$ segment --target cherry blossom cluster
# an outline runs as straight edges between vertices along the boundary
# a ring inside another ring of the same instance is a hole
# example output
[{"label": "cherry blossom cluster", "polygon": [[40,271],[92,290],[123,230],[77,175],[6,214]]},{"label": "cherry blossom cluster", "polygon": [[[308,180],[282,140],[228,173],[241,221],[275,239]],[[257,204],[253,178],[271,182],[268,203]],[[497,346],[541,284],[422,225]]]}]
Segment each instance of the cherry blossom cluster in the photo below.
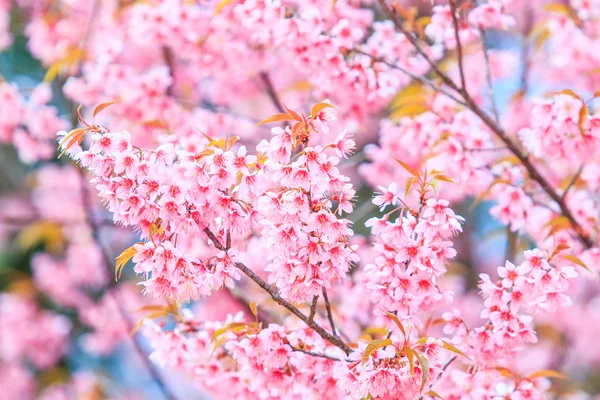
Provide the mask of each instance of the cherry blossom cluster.
[{"label": "cherry blossom cluster", "polygon": [[52,93],[50,87],[45,84],[41,84],[35,88],[27,99],[20,93],[16,85],[3,81],[0,76],[0,99],[3,105],[0,111],[0,143],[10,143],[16,147],[22,160],[27,163],[50,159],[54,156],[55,148],[53,131],[64,129],[68,126],[67,122],[57,114],[57,109],[46,104],[52,99]]},{"label": "cherry blossom cluster", "polygon": [[[367,288],[370,292],[373,303],[380,308],[396,314],[399,318],[407,320],[418,317],[423,311],[434,309],[452,297],[452,293],[442,291],[436,282],[445,274],[448,261],[457,255],[449,239],[462,230],[461,224],[465,219],[456,215],[448,205],[448,201],[434,197],[432,185],[437,176],[433,175],[432,180],[424,180],[415,184],[420,184],[419,193],[419,204],[416,209],[407,207],[397,191],[396,183],[387,188],[381,188],[382,192],[372,200],[384,210],[390,206],[397,206],[379,219],[374,217],[367,222],[376,238],[373,248],[375,260],[373,264],[366,265],[367,279]],[[392,217],[398,212],[398,216]]]}]

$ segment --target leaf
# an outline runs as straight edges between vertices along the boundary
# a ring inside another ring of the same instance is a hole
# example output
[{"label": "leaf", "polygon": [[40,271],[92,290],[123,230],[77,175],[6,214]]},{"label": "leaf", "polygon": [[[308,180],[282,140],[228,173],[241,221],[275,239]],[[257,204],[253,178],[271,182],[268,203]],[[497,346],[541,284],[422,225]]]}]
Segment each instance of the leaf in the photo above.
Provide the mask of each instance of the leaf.
[{"label": "leaf", "polygon": [[431,397],[443,399],[438,393],[432,390],[429,390],[427,393],[427,395],[431,396]]},{"label": "leaf", "polygon": [[405,198],[407,197],[410,190],[412,186],[417,180],[418,178],[414,176],[410,176],[412,177],[407,178],[405,186]]},{"label": "leaf", "polygon": [[[115,280],[121,279],[120,278],[123,270],[128,261],[137,253],[137,251],[134,244],[128,248],[123,251],[116,259],[115,270]],[[138,244],[143,244],[143,242],[139,242],[135,244]]]},{"label": "leaf", "polygon": [[561,215],[554,218],[544,225],[544,227],[551,227],[551,228],[547,236],[548,237],[549,237],[560,231],[567,229],[571,227],[571,223],[567,217]]},{"label": "leaf", "polygon": [[297,121],[302,122],[303,120],[303,119],[300,115],[283,104],[283,106],[290,115]]},{"label": "leaf", "polygon": [[221,0],[217,5],[215,8],[214,14],[212,15],[216,15],[218,14],[228,5],[233,1],[231,0]]},{"label": "leaf", "polygon": [[393,112],[389,117],[394,120],[398,120],[404,117],[413,117],[424,113],[430,110],[425,104],[414,103],[412,104],[408,104],[404,106]]},{"label": "leaf", "polygon": [[229,331],[238,332],[246,328],[247,328],[247,324],[242,322],[233,322],[215,331],[212,336],[211,342],[215,340],[216,338]]},{"label": "leaf", "polygon": [[554,3],[552,4],[548,4],[542,8],[546,11],[552,12],[559,13],[566,16],[571,17],[572,13],[571,14],[571,9],[566,5],[564,4]]},{"label": "leaf", "polygon": [[422,392],[426,382],[429,376],[429,362],[421,353],[415,352],[415,356],[416,356],[421,366],[422,372],[422,374],[420,392]]},{"label": "leaf", "polygon": [[539,34],[537,36],[536,34],[535,43],[535,52],[539,52],[539,51],[543,46],[545,42],[549,39],[551,35],[551,31],[546,27],[543,27]]},{"label": "leaf", "polygon": [[64,62],[56,62],[49,67],[44,77],[43,82],[46,83],[51,83],[58,75],[64,64]]},{"label": "leaf", "polygon": [[42,242],[48,251],[56,252],[62,249],[64,245],[64,239],[62,230],[60,225],[52,222],[40,221],[31,224],[22,229],[19,233],[16,239],[17,242],[20,247],[25,250],[30,250]]},{"label": "leaf", "polygon": [[249,304],[249,307],[253,315],[257,318],[258,318],[258,313],[257,304],[254,302],[252,300]]},{"label": "leaf", "polygon": [[447,350],[451,351],[468,359],[471,360],[469,357],[460,350],[450,343],[442,340],[443,345],[442,347]]},{"label": "leaf", "polygon": [[114,100],[116,101],[113,101],[102,103],[97,106],[96,107],[93,112],[92,118],[95,118],[98,113],[99,113],[108,107],[118,102],[118,100]]},{"label": "leaf", "polygon": [[72,130],[59,141],[59,149],[62,148],[62,152],[59,154],[58,158],[59,158],[72,147],[76,145],[80,145],[86,133],[86,130],[82,128],[77,128]]},{"label": "leaf", "polygon": [[227,338],[226,336],[221,336],[214,344],[213,350],[212,351],[210,357],[212,357],[218,348],[224,343]]},{"label": "leaf", "polygon": [[400,330],[403,334],[406,340],[407,338],[408,340],[407,335],[405,329],[398,317],[394,314],[390,312],[384,310],[380,310],[383,312],[391,319],[393,320],[395,324],[399,327]]},{"label": "leaf", "polygon": [[407,345],[405,345],[405,350],[409,364],[410,370],[409,368],[410,374],[411,378],[414,372],[414,351]]},{"label": "leaf", "polygon": [[363,354],[362,363],[364,364],[371,354],[377,350],[381,348],[392,344],[392,343],[391,339],[387,338],[389,339],[376,339],[370,342],[367,346]]},{"label": "leaf", "polygon": [[416,169],[412,167],[408,164],[394,157],[393,157],[404,169],[412,175],[416,177],[417,177],[421,174]]},{"label": "leaf", "polygon": [[579,112],[578,126],[582,137],[585,137],[585,123],[587,119],[588,113],[588,108],[586,104],[584,103],[581,108]]},{"label": "leaf", "polygon": [[574,255],[570,254],[568,255],[563,255],[561,256],[562,258],[570,261],[580,266],[590,272],[592,272],[589,268],[581,259]]},{"label": "leaf", "polygon": [[323,102],[316,104],[312,107],[311,112],[312,119],[313,118],[315,118],[323,109],[328,108],[336,108],[331,104],[326,102]]},{"label": "leaf", "polygon": [[279,113],[265,119],[256,124],[256,126],[259,126],[268,123],[294,120],[294,118],[289,114]]},{"label": "leaf", "polygon": [[548,258],[549,260],[553,258],[554,256],[563,251],[570,249],[570,246],[567,245],[563,243],[559,243],[553,251],[549,258]]},{"label": "leaf", "polygon": [[528,376],[529,379],[532,379],[540,377],[544,377],[561,379],[573,382],[573,380],[567,376],[559,372],[552,370],[541,370],[536,372],[535,372]]},{"label": "leaf", "polygon": [[473,203],[469,208],[469,211],[473,210],[484,198],[488,196],[494,186],[498,184],[506,184],[510,185],[513,184],[509,181],[501,179],[497,179],[492,182],[488,188],[477,197]]},{"label": "leaf", "polygon": [[451,177],[443,174],[440,174],[435,176],[435,179],[441,181],[457,184],[457,181],[455,180]]},{"label": "leaf", "polygon": [[491,369],[498,371],[502,376],[509,378],[513,380],[516,380],[514,375],[509,369],[502,367],[495,367]]}]

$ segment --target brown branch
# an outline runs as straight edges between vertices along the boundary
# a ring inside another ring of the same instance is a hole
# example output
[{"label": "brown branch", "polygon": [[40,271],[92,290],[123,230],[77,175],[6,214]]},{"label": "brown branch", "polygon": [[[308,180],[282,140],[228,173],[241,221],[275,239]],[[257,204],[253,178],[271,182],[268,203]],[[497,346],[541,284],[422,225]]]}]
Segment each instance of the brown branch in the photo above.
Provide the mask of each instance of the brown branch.
[{"label": "brown branch", "polygon": [[584,164],[582,164],[579,168],[576,173],[571,180],[568,185],[565,189],[562,195],[562,196],[563,201],[566,197],[569,191],[574,185],[579,178],[582,172],[583,172]]},{"label": "brown branch", "polygon": [[265,86],[266,91],[274,105],[280,113],[285,113],[287,112],[283,106],[283,104],[278,95],[273,85],[269,75],[265,72],[260,73],[260,77],[262,81]]},{"label": "brown branch", "polygon": [[351,362],[356,362],[356,361],[348,359],[342,359],[331,356],[325,354],[307,350],[293,346],[290,344],[288,344],[291,348],[294,351],[303,353],[308,355],[329,359],[335,361],[342,362],[340,361]]},{"label": "brown branch", "polygon": [[431,88],[435,91],[446,96],[451,99],[455,102],[467,108],[467,104],[463,101],[459,99],[451,93],[444,89],[438,86],[433,82],[423,76],[417,75],[409,71],[404,68],[391,63],[380,57],[376,57],[366,52],[356,49],[354,49],[353,52],[364,55],[369,57],[373,60],[380,63],[384,64],[393,69],[399,70],[410,77],[414,80],[422,83]]},{"label": "brown branch", "polygon": [[562,198],[557,193],[546,179],[541,174],[529,159],[528,154],[515,143],[512,140],[504,129],[498,124],[483,110],[479,107],[469,94],[457,86],[451,78],[443,72],[437,64],[430,58],[414,36],[404,27],[395,10],[392,10],[385,0],[378,0],[384,12],[392,21],[397,29],[404,34],[407,39],[415,48],[420,55],[429,63],[431,67],[440,77],[445,84],[462,95],[469,109],[480,118],[480,120],[491,129],[506,146],[520,161],[528,172],[530,178],[538,183],[541,187],[553,201],[557,203],[563,215],[568,219],[577,235],[585,247],[589,248],[593,247],[594,243],[590,237],[586,235]]},{"label": "brown branch", "polygon": [[[346,354],[350,354],[353,350],[344,342],[338,337],[331,334],[314,321],[310,321],[307,316],[293,305],[281,297],[279,293],[269,285],[260,277],[244,264],[240,262],[236,262],[234,265],[269,294],[274,301],[285,308],[305,323],[323,338],[344,351]],[[222,245],[218,238],[211,232],[209,228],[205,228],[204,231],[216,248],[222,251],[227,251],[226,247]]]},{"label": "brown branch", "polygon": [[327,292],[325,288],[323,288],[322,291],[323,296],[326,307],[328,319],[331,327],[332,332],[334,336],[338,337],[338,335],[335,326],[331,309],[331,306],[328,297]]},{"label": "brown branch", "polygon": [[466,82],[464,70],[463,57],[463,51],[462,44],[460,38],[460,28],[457,15],[456,0],[450,0],[449,2],[451,9],[452,16],[454,28],[454,34],[456,42],[457,54],[458,60],[459,72],[461,83],[461,87],[465,95],[467,93]]},{"label": "brown branch", "polygon": [[308,320],[312,322],[314,318],[318,301],[319,296],[318,295],[314,295],[313,298],[309,314],[308,319]]},{"label": "brown branch", "polygon": [[490,103],[493,115],[494,115],[496,123],[499,124],[500,122],[499,115],[494,96],[494,91],[493,91],[491,71],[489,55],[487,46],[487,42],[486,33],[484,29],[480,29],[480,33],[482,38],[482,50],[484,55],[486,72],[486,78],[488,89],[488,95],[490,99]]}]

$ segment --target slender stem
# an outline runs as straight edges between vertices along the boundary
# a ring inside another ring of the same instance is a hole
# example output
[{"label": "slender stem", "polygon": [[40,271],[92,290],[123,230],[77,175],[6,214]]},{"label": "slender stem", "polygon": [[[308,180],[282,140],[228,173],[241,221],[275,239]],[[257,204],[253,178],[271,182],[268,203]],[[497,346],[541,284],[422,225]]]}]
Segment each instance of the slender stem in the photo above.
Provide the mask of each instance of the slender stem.
[{"label": "slender stem", "polygon": [[451,99],[455,102],[467,108],[467,104],[463,101],[459,99],[451,93],[444,89],[438,86],[433,82],[423,76],[417,75],[399,66],[389,62],[382,58],[374,56],[370,54],[357,49],[352,52],[370,57],[374,61],[384,64],[393,69],[399,70],[410,77],[414,80],[422,83],[427,86],[431,88],[435,91],[446,96]]},{"label": "slender stem", "polygon": [[486,78],[488,89],[488,93],[490,101],[492,112],[495,118],[496,124],[500,122],[499,115],[495,100],[493,88],[489,55],[487,46],[487,42],[486,33],[484,29],[480,29],[480,33],[482,38],[482,50],[484,55],[486,71]]},{"label": "slender stem", "polygon": [[275,106],[280,113],[287,113],[283,106],[283,104],[278,95],[274,87],[270,78],[269,74],[263,71],[260,75],[262,81],[268,94],[272,101]]},{"label": "slender stem", "polygon": [[[314,321],[309,321],[308,317],[293,305],[281,297],[279,293],[269,285],[244,264],[236,261],[235,266],[243,272],[247,276],[256,283],[271,296],[274,301],[288,310],[316,332],[324,339],[328,341],[332,344],[343,350],[346,354],[350,354],[352,350],[349,346],[338,337],[331,334],[313,320]],[[222,251],[227,251],[226,247],[222,245],[218,238],[211,232],[209,228],[205,228],[204,231],[216,248]]]},{"label": "slender stem", "polygon": [[493,132],[520,161],[528,172],[530,178],[538,183],[551,199],[558,204],[562,214],[568,219],[580,240],[586,248],[590,248],[594,246],[594,242],[583,230],[571,212],[562,198],[557,193],[546,179],[540,173],[529,158],[527,153],[518,146],[510,137],[507,132],[488,115],[485,111],[480,108],[469,94],[457,86],[455,82],[446,74],[441,70],[437,63],[432,60],[421,46],[416,38],[404,27],[395,11],[391,9],[385,0],[378,0],[384,12],[392,21],[397,29],[404,34],[407,39],[415,48],[420,55],[429,63],[431,67],[440,77],[445,84],[462,95],[469,109],[480,118],[481,121]]},{"label": "slender stem", "polygon": [[[434,385],[440,380],[443,374],[450,365],[454,362],[457,357],[456,355],[452,357],[443,365],[441,370],[437,376],[435,381],[430,384],[428,388],[430,391]],[[419,397],[419,400],[423,399],[424,397],[423,395]]]},{"label": "slender stem", "polygon": [[[113,271],[111,259],[102,243],[100,236],[100,227],[92,217],[92,203],[91,194],[86,184],[87,180],[83,169],[78,169],[80,176],[81,186],[82,204],[85,211],[86,221],[92,232],[93,239],[100,250],[103,265],[105,266],[108,276],[112,275]],[[135,350],[138,354],[149,374],[151,378],[156,384],[166,399],[171,400],[177,399],[172,393],[166,384],[160,373],[155,366],[150,360],[137,339],[139,336],[136,334],[131,340]],[[118,311],[122,319],[125,321],[128,331],[132,331],[135,325],[128,314],[125,308],[117,290],[111,290],[115,288],[115,283],[110,279],[106,294],[112,297],[117,305]]]},{"label": "slender stem", "polygon": [[341,362],[342,361],[351,362],[355,362],[355,361],[348,359],[342,359],[331,356],[321,353],[303,349],[288,344],[292,349],[294,351],[299,352],[313,356],[318,357],[329,359],[335,361]]},{"label": "slender stem", "polygon": [[313,298],[311,306],[310,311],[308,318],[308,320],[312,322],[314,318],[319,297],[318,295],[314,295]]},{"label": "slender stem", "polygon": [[563,201],[565,199],[567,194],[569,191],[574,185],[580,176],[583,170],[584,166],[583,163],[579,168],[576,173],[571,180],[568,185],[565,189],[563,193],[562,197]]},{"label": "slender stem", "polygon": [[331,306],[328,297],[327,292],[325,288],[324,289],[323,287],[322,292],[326,307],[328,319],[331,327],[332,332],[334,336],[338,337],[338,335],[335,326],[331,309]]},{"label": "slender stem", "polygon": [[466,82],[464,70],[463,57],[463,52],[462,43],[460,39],[460,28],[457,13],[456,0],[449,0],[450,5],[454,28],[454,34],[456,42],[457,55],[458,59],[459,72],[461,84],[461,87],[465,94],[467,93]]}]

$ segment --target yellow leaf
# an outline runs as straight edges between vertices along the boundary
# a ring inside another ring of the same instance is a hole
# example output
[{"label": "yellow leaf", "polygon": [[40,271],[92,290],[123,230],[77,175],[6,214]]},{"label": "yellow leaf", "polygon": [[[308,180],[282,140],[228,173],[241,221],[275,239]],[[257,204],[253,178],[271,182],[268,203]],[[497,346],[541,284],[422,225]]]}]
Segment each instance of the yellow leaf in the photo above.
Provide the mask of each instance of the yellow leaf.
[{"label": "yellow leaf", "polygon": [[409,363],[409,367],[410,375],[412,378],[412,376],[414,372],[414,351],[407,345],[405,345],[405,350]]},{"label": "yellow leaf", "polygon": [[432,390],[429,390],[427,393],[427,395],[431,396],[431,397],[443,399],[438,393]]},{"label": "yellow leaf", "polygon": [[92,118],[96,118],[94,117],[103,110],[112,105],[118,102],[118,100],[114,100],[116,101],[112,101],[99,104],[95,109],[94,109]]},{"label": "yellow leaf", "polygon": [[246,328],[247,328],[247,324],[242,322],[232,322],[217,330],[213,333],[211,341],[215,341],[218,337],[225,333],[229,331],[238,332]]},{"label": "yellow leaf", "polygon": [[221,336],[214,344],[213,349],[211,353],[211,358],[219,347],[224,343],[227,338],[226,336]]},{"label": "yellow leaf", "polygon": [[416,177],[420,176],[419,171],[418,171],[414,168],[408,164],[394,157],[393,157],[404,169],[412,175]]},{"label": "yellow leaf", "polygon": [[283,106],[286,110],[295,120],[300,122],[304,120],[303,119],[299,114],[292,110],[287,107],[288,106],[283,105]]},{"label": "yellow leaf", "polygon": [[362,363],[364,364],[369,357],[370,357],[372,353],[381,348],[392,344],[392,343],[391,339],[387,338],[389,339],[376,339],[370,342],[367,346],[363,354]]},{"label": "yellow leaf", "polygon": [[443,345],[442,347],[447,350],[451,351],[468,359],[471,360],[469,357],[453,345],[451,343],[444,341],[442,341]]},{"label": "yellow leaf", "polygon": [[429,361],[421,354],[417,352],[414,353],[418,360],[421,366],[422,371],[421,386],[420,391],[421,393],[429,376]]},{"label": "yellow leaf", "polygon": [[224,8],[232,2],[232,0],[223,0],[219,2],[215,8],[214,15],[216,15],[220,13]]},{"label": "yellow leaf", "polygon": [[551,32],[547,27],[543,27],[542,29],[536,37],[535,40],[535,51],[537,52],[542,48],[546,41],[550,38],[551,34]]},{"label": "yellow leaf", "polygon": [[511,182],[506,180],[501,179],[497,179],[492,182],[488,188],[477,197],[473,203],[469,208],[469,210],[473,210],[476,206],[478,204],[486,197],[488,196],[491,190],[495,185],[500,184],[506,184],[511,185]]},{"label": "yellow leaf", "polygon": [[336,108],[331,104],[326,102],[323,102],[316,104],[312,107],[311,112],[312,119],[313,118],[315,118],[323,109],[328,108]]},{"label": "yellow leaf", "polygon": [[564,4],[554,3],[553,4],[549,4],[545,6],[544,7],[545,12],[546,11],[558,13],[569,17],[572,15],[571,10],[568,6]]},{"label": "yellow leaf", "polygon": [[43,243],[48,251],[57,252],[63,248],[64,244],[64,239],[61,227],[56,223],[44,221],[41,221],[30,224],[20,231],[16,239],[19,246],[25,250],[29,250],[42,243]]},{"label": "yellow leaf", "polygon": [[570,246],[562,243],[560,245],[559,243],[553,251],[549,258],[549,260],[553,258],[554,256],[563,251],[570,249]]},{"label": "yellow leaf", "polygon": [[[116,259],[115,270],[115,280],[118,280],[121,276],[123,270],[128,261],[138,252],[135,248],[135,245],[133,245],[123,251]],[[136,244],[143,244],[141,241]]]},{"label": "yellow leaf", "polygon": [[417,180],[418,178],[414,176],[408,177],[405,185],[405,198],[407,197],[410,190],[412,186]]},{"label": "yellow leaf", "polygon": [[502,376],[509,378],[513,380],[515,380],[515,376],[514,375],[509,369],[502,367],[495,367],[491,369],[498,371]]},{"label": "yellow leaf", "polygon": [[581,259],[574,255],[568,254],[570,255],[562,255],[561,257],[578,265],[590,272],[592,271],[589,268]]},{"label": "yellow leaf", "polygon": [[404,106],[393,112],[389,117],[394,120],[398,120],[403,117],[413,117],[421,114],[425,112],[429,111],[429,109],[426,105],[417,103],[409,104]]},{"label": "yellow leaf", "polygon": [[367,327],[363,332],[369,335],[382,336],[383,336],[387,335],[388,331],[386,328],[382,327]]},{"label": "yellow leaf", "polygon": [[435,179],[441,181],[452,183],[458,183],[452,177],[442,174],[440,174],[435,176]]},{"label": "yellow leaf", "polygon": [[257,306],[255,302],[251,301],[249,304],[249,307],[253,315],[257,318],[258,318],[258,311]]},{"label": "yellow leaf", "polygon": [[528,376],[528,378],[532,379],[540,377],[556,378],[566,380],[572,382],[573,382],[573,380],[567,376],[559,372],[552,370],[542,370],[535,372]]},{"label": "yellow leaf", "polygon": [[294,120],[294,118],[289,114],[280,113],[272,116],[263,120],[256,124],[256,126],[259,126],[267,123],[285,121]]},{"label": "yellow leaf", "polygon": [[585,123],[587,119],[588,113],[588,108],[586,104],[584,103],[580,109],[579,114],[578,126],[582,137],[586,136],[585,135]]},{"label": "yellow leaf", "polygon": [[49,83],[53,81],[58,75],[64,64],[64,62],[56,62],[49,67],[44,77],[43,82],[45,83]]}]

